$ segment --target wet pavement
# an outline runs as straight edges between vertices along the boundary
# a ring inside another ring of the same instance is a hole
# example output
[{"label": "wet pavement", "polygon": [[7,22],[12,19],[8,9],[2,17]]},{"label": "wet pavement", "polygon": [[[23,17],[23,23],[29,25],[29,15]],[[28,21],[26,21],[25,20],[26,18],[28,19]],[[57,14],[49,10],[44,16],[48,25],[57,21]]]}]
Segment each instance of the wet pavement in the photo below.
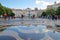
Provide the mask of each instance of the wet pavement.
[{"label": "wet pavement", "polygon": [[[6,40],[9,40],[7,39],[8,37],[7,36],[9,36],[11,38],[11,40],[13,39],[14,40],[16,39],[16,40],[60,40],[60,32],[58,32],[56,31],[56,32],[54,31],[55,29],[54,30],[49,30],[49,29],[47,29],[47,27],[46,27],[47,25],[53,25],[54,26],[56,24],[60,25],[60,20],[49,20],[49,19],[26,19],[25,18],[22,20],[22,19],[0,20],[0,24],[2,27],[3,25],[12,25],[12,26],[10,26],[4,30],[4,31],[0,32],[0,36],[1,36],[0,38],[2,37],[3,38],[3,36],[5,37],[6,36]],[[12,39],[11,36],[12,36]],[[4,35],[6,35],[4,36]],[[14,25],[14,26],[13,26]],[[3,36],[2,36],[3,35]],[[4,40],[4,39],[3,40]]]},{"label": "wet pavement", "polygon": [[41,19],[37,18],[35,19],[31,19],[25,18],[23,19],[19,18],[21,19],[17,18],[16,19],[4,20],[0,20],[0,25],[53,25],[57,24],[60,25],[60,20],[53,20],[45,19],[39,18]]},{"label": "wet pavement", "polygon": [[[11,36],[11,35],[14,35],[15,38],[18,40],[19,39],[20,40],[21,39],[21,40],[60,40],[60,32],[57,32],[57,31],[54,32],[54,30],[49,30],[49,29],[47,29],[47,27],[45,25],[37,25],[37,26],[31,25],[31,26],[22,26],[20,25],[20,26],[12,26],[3,31],[2,34],[7,33],[5,35],[10,35]],[[17,35],[18,37],[16,37]],[[10,35],[10,34],[12,34]]]}]

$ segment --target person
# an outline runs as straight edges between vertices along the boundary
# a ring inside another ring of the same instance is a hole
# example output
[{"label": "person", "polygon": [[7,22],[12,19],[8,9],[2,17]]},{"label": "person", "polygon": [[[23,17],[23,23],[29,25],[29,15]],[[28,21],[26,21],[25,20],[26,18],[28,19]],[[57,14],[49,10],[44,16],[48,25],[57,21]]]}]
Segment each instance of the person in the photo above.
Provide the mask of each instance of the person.
[{"label": "person", "polygon": [[53,16],[55,15],[52,15],[52,19],[53,21],[55,17]]},{"label": "person", "polygon": [[21,17],[22,18],[25,16],[22,14]]},{"label": "person", "polygon": [[55,14],[55,20],[57,20],[57,16]]},{"label": "person", "polygon": [[24,15],[23,14],[21,15],[22,21],[22,25],[23,23],[23,19]]},{"label": "person", "polygon": [[6,21],[7,16],[6,12],[5,14],[4,12],[3,17]]},{"label": "person", "polygon": [[33,15],[33,18],[35,18],[35,15]]}]

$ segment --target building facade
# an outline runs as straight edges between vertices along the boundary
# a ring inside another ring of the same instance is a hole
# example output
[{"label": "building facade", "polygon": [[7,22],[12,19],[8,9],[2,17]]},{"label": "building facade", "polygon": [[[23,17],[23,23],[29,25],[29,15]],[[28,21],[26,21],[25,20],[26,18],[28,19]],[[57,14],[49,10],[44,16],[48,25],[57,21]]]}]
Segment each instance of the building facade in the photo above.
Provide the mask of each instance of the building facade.
[{"label": "building facade", "polygon": [[60,3],[53,2],[55,3],[52,5],[48,5],[47,8],[52,8],[56,10],[60,5]]},{"label": "building facade", "polygon": [[38,10],[38,8],[36,8],[33,10],[29,8],[25,9],[21,10],[23,9],[13,9],[11,10],[15,13],[15,17],[21,17],[22,14],[26,16],[30,17],[34,15],[36,16],[36,17],[41,15],[44,10],[40,10],[42,9]]},{"label": "building facade", "polygon": [[24,12],[24,10],[18,9],[13,9],[11,10],[15,13],[15,17],[21,17],[21,16]]}]

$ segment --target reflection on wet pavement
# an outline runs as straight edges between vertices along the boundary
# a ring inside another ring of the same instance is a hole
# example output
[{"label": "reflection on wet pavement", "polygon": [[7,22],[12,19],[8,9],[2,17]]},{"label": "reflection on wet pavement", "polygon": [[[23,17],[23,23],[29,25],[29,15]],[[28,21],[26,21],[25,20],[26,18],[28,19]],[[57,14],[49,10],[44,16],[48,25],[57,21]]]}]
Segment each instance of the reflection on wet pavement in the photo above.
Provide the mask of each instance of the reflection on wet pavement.
[{"label": "reflection on wet pavement", "polygon": [[[60,40],[60,33],[56,32],[55,32],[52,30],[48,30],[46,26],[45,25],[41,26],[43,25],[37,25],[36,27],[32,25],[31,26],[27,27],[29,26],[12,26],[3,31],[3,33],[6,32],[4,33],[9,32],[10,31],[11,33],[13,36],[14,34],[12,34],[14,32],[18,33],[17,34],[17,35],[15,33],[16,36],[19,36],[17,37],[22,39],[23,40],[23,39],[26,40]],[[7,33],[7,34],[8,34],[9,33]]]}]

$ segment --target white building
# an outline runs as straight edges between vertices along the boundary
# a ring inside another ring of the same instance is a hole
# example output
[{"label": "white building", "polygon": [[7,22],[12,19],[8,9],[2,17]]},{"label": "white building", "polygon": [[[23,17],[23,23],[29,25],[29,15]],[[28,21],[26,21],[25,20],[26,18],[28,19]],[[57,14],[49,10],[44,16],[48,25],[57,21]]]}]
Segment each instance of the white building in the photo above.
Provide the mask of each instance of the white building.
[{"label": "white building", "polygon": [[24,15],[28,16],[31,16],[31,9],[29,8],[26,9],[26,14]]},{"label": "white building", "polygon": [[22,13],[22,10],[20,9],[13,9],[11,10],[15,13],[15,17],[20,17]]},{"label": "white building", "polygon": [[55,3],[52,5],[48,5],[47,8],[52,8],[56,10],[60,5],[60,3],[53,2]]},{"label": "white building", "polygon": [[18,9],[13,9],[11,10],[15,13],[15,17],[21,17],[21,13],[22,14],[26,16],[31,17],[33,15],[37,16],[36,17],[41,15],[44,10],[38,10],[38,8],[36,8],[33,10],[29,8],[25,9],[22,9],[24,10]]}]

